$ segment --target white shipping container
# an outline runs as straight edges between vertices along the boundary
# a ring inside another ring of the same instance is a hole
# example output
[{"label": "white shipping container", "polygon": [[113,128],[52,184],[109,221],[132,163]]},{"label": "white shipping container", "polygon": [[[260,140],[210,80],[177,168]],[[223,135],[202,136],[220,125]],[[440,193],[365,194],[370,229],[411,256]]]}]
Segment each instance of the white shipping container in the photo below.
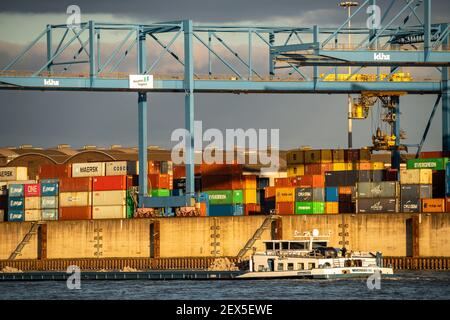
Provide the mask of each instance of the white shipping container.
[{"label": "white shipping container", "polygon": [[58,209],[43,209],[41,213],[41,216],[42,220],[47,221],[58,220]]},{"label": "white shipping container", "polygon": [[39,210],[25,210],[25,221],[40,221],[41,219],[41,210],[37,209]]},{"label": "white shipping container", "polygon": [[136,175],[137,173],[137,165],[136,161],[116,161],[112,162],[106,162],[106,176],[128,175]]},{"label": "white shipping container", "polygon": [[0,195],[7,195],[8,193],[8,183],[6,182],[0,182]]},{"label": "white shipping container", "polygon": [[94,191],[93,193],[92,202],[93,206],[121,206],[126,205],[126,191],[124,190],[115,190],[113,191]]},{"label": "white shipping container", "polygon": [[28,176],[27,167],[0,167],[0,181],[6,181],[27,180]]},{"label": "white shipping container", "polygon": [[401,169],[400,172],[400,183],[403,184],[432,184],[432,169]]},{"label": "white shipping container", "polygon": [[105,176],[105,163],[103,162],[93,162],[91,163],[76,163],[72,164],[72,177],[88,177],[101,176]]},{"label": "white shipping container", "polygon": [[93,212],[92,210],[93,219],[125,219],[126,217],[126,206],[93,206]]},{"label": "white shipping container", "polygon": [[25,201],[24,202],[25,206],[25,210],[29,210],[40,209],[41,207],[41,198],[39,197],[25,197]]},{"label": "white shipping container", "polygon": [[92,196],[91,198],[92,193],[90,192],[64,192],[59,194],[59,206],[62,207],[69,207],[86,206],[90,206],[92,203]]},{"label": "white shipping container", "polygon": [[58,197],[56,196],[43,196],[45,197],[41,197],[41,208],[44,209],[51,209],[58,208]]}]

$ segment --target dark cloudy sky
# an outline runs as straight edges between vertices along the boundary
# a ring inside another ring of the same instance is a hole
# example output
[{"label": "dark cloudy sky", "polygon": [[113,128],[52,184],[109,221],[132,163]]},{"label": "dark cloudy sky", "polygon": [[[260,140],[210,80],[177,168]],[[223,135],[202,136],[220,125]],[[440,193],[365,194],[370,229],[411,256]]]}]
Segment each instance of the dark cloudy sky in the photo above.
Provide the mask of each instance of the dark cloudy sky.
[{"label": "dark cloudy sky", "polygon": [[[220,1],[206,0],[188,1],[174,0],[156,1],[149,0],[129,1],[44,1],[3,1],[0,5],[0,67],[5,66],[15,54],[43,30],[47,23],[65,23],[67,5],[76,4],[81,8],[83,22],[90,19],[103,22],[146,23],[184,19],[193,19],[195,23],[208,24],[220,24],[309,26],[316,24],[323,26],[339,25],[345,21],[346,13],[337,6],[338,1],[330,0],[303,1],[299,0]],[[44,92],[0,91],[0,147],[24,144],[47,147],[66,142],[77,148],[87,143],[105,147],[114,144],[133,146],[137,145],[137,95],[129,93]],[[290,148],[302,145],[309,145],[316,148],[345,147],[347,142],[346,131],[346,95],[270,95],[196,94],[196,120],[202,120],[205,128],[280,128],[281,147]],[[149,95],[149,145],[169,146],[171,131],[183,126],[183,94],[159,93]],[[402,128],[406,130],[408,137],[407,143],[419,142],[436,96],[410,95],[401,99]],[[354,142],[356,146],[365,146],[370,144],[371,131],[375,124],[375,118],[354,122]],[[427,139],[426,150],[441,149],[441,113],[439,108]],[[433,22],[449,22],[450,11],[447,0],[433,0]],[[23,61],[23,69],[36,68],[44,54],[43,47],[38,45],[31,56]],[[263,68],[267,65],[265,52],[254,58],[256,65]],[[363,26],[367,16],[363,14],[353,20],[354,25]],[[112,36],[105,39],[105,49],[112,48],[112,43],[120,41]],[[196,65],[204,66],[204,53],[198,51]],[[234,39],[237,50],[245,46],[241,39]],[[165,71],[172,70],[173,60],[167,59]],[[378,0],[382,10],[390,1]],[[406,2],[398,0],[398,6]]]}]

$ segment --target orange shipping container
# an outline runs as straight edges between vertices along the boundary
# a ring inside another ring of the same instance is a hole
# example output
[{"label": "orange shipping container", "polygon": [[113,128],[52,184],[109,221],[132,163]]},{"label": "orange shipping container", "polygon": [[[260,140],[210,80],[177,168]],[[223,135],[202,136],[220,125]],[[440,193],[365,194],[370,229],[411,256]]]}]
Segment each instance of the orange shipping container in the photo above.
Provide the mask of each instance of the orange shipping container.
[{"label": "orange shipping container", "polygon": [[71,207],[59,208],[59,220],[91,220],[92,218],[92,207],[90,206],[87,206],[83,207]]},{"label": "orange shipping container", "polygon": [[228,190],[243,189],[243,185],[242,180],[240,175],[203,175],[201,180],[202,182],[202,189],[206,191],[207,190]]},{"label": "orange shipping container", "polygon": [[357,166],[357,170],[371,170],[372,165],[371,164],[370,162],[359,162]]},{"label": "orange shipping container", "polygon": [[340,194],[344,194],[351,195],[352,193],[352,187],[346,186],[340,186],[338,189],[338,193]]},{"label": "orange shipping container", "polygon": [[261,213],[261,208],[259,204],[244,204],[244,215],[248,216],[249,215],[256,215]]},{"label": "orange shipping container", "polygon": [[339,212],[339,202],[326,202],[325,205],[325,213],[328,214],[338,214]]},{"label": "orange shipping container", "polygon": [[59,191],[62,192],[88,192],[92,190],[92,178],[90,177],[81,177],[79,178],[64,178],[59,180]]},{"label": "orange shipping container", "polygon": [[276,213],[280,215],[290,215],[294,214],[294,202],[279,202],[277,203],[276,204]]},{"label": "orange shipping container", "polygon": [[171,175],[167,174],[148,174],[148,188],[151,189],[172,189],[173,187],[173,179]]},{"label": "orange shipping container", "polygon": [[265,192],[265,196],[266,200],[268,198],[274,198],[276,195],[276,187],[266,187],[264,188]]},{"label": "orange shipping container", "polygon": [[325,174],[325,172],[329,171],[333,171],[333,164],[331,163],[323,163],[321,164],[309,164],[305,165],[305,175],[321,175]]},{"label": "orange shipping container", "polygon": [[237,174],[242,174],[243,168],[244,167],[240,164],[202,164],[201,167],[201,171],[202,175],[218,175]]},{"label": "orange shipping container", "polygon": [[244,175],[242,176],[243,180],[243,189],[256,189],[257,187],[256,179],[256,175]]},{"label": "orange shipping container", "polygon": [[445,199],[422,199],[422,212],[433,213],[438,213],[445,212]]}]

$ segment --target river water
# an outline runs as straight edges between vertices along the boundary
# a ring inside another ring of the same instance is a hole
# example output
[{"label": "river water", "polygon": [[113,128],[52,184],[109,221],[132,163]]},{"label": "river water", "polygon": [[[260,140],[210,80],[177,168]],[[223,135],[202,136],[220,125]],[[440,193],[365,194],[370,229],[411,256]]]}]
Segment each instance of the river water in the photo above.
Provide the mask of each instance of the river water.
[{"label": "river water", "polygon": [[198,281],[194,280],[178,281],[131,281],[82,281],[80,289],[69,290],[65,281],[21,282],[0,282],[0,300],[9,299],[47,299],[51,300],[58,299],[78,300],[91,299],[135,299],[161,299],[165,300],[176,299],[210,300],[233,299],[266,299],[270,300],[289,299],[307,300],[314,299],[444,299],[450,299],[450,272],[430,272],[426,271],[416,272],[405,271],[397,273],[394,277],[381,279],[379,289],[368,289],[367,281],[362,279],[320,280],[299,280],[295,279],[275,280],[208,280]]}]

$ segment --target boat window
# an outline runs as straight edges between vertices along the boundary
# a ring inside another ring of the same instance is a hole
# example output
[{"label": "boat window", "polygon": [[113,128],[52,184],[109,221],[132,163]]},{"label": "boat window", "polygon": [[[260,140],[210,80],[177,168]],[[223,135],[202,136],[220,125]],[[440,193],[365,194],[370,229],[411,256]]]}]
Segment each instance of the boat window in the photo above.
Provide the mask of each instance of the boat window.
[{"label": "boat window", "polygon": [[304,250],[305,248],[305,243],[293,242],[291,242],[290,245],[290,249],[293,250]]},{"label": "boat window", "polygon": [[258,265],[258,272],[260,272],[264,271],[264,266],[262,265]]},{"label": "boat window", "polygon": [[288,271],[293,271],[294,269],[294,264],[292,263],[288,263],[287,268]]},{"label": "boat window", "polygon": [[304,263],[297,263],[297,270],[304,270]]},{"label": "boat window", "polygon": [[273,243],[271,242],[267,242],[266,245],[266,250],[268,251],[269,250],[273,250]]},{"label": "boat window", "polygon": [[308,263],[308,269],[314,269],[315,267],[315,263]]},{"label": "boat window", "polygon": [[275,250],[279,250],[280,248],[280,243],[274,243]]},{"label": "boat window", "polygon": [[312,248],[314,249],[320,247],[327,247],[327,242],[313,242],[312,244]]},{"label": "boat window", "polygon": [[282,242],[282,249],[284,250],[288,250],[289,248],[289,243],[287,242]]},{"label": "boat window", "polygon": [[284,264],[282,263],[278,263],[278,271],[283,271],[284,269]]}]

